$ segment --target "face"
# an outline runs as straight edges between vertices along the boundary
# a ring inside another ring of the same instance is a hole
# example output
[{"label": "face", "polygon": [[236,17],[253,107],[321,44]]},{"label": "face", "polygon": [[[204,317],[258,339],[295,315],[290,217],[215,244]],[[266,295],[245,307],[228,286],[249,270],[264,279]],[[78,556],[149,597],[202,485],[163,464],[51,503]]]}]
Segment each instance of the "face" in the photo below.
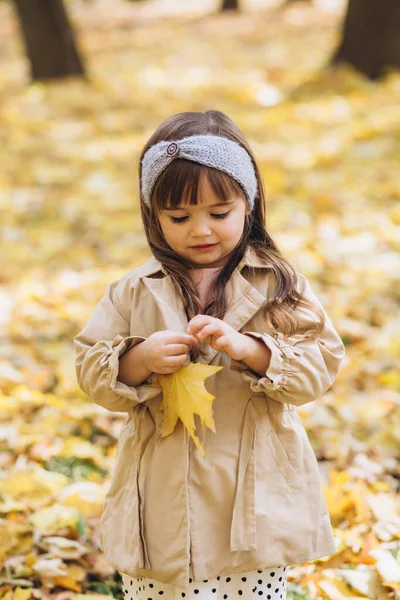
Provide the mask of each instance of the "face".
[{"label": "face", "polygon": [[[193,264],[193,268],[214,267],[223,266],[242,237],[247,207],[244,197],[237,196],[224,203],[215,193],[204,178],[199,187],[199,204],[192,205],[185,203],[174,209],[163,209],[159,215],[160,224],[164,237],[171,248],[179,255],[187,259]],[[197,250],[192,246],[205,245],[214,244],[202,251]]]}]

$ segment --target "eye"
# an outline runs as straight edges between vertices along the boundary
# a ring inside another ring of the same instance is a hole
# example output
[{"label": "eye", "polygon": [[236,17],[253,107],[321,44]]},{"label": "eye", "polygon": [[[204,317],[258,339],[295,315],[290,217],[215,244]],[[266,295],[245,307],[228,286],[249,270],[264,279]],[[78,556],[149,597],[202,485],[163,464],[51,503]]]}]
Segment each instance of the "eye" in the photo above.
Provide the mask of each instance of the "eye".
[{"label": "eye", "polygon": [[184,222],[187,218],[187,217],[178,218],[174,217],[171,217],[171,221],[174,223],[180,223]]},{"label": "eye", "polygon": [[229,215],[230,211],[228,211],[225,213],[213,214],[212,216],[219,219],[223,219],[227,217]]},{"label": "eye", "polygon": [[[211,216],[218,219],[223,219],[227,217],[231,211],[227,211],[226,213],[212,214]],[[185,220],[189,217],[181,217],[179,218],[175,217],[171,217],[172,222],[175,223],[180,223],[185,222]]]}]

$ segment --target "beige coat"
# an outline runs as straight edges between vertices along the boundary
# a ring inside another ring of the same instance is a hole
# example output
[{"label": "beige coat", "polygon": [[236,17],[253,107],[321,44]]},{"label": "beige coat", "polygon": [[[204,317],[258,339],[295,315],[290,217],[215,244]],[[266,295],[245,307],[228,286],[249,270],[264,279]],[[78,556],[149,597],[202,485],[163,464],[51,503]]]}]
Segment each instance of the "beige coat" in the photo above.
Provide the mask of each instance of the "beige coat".
[{"label": "beige coat", "polygon": [[[133,577],[148,577],[185,588],[190,575],[197,582],[217,576],[305,562],[334,553],[336,549],[328,510],[323,494],[317,460],[295,407],[319,399],[335,380],[345,354],[344,345],[325,312],[327,322],[322,336],[316,342],[300,334],[287,340],[267,328],[259,310],[266,297],[271,295],[273,276],[263,266],[252,249],[248,250],[229,281],[226,290],[231,303],[224,320],[236,330],[258,336],[272,351],[271,362],[263,378],[245,365],[203,343],[199,362],[226,367],[205,380],[206,389],[215,397],[213,405],[216,434],[201,425],[197,414],[194,421],[206,454],[203,459],[180,420],[171,435],[160,438],[162,411],[158,412],[162,394],[154,372],[139,387],[130,387],[116,380],[120,355],[156,331],[166,329],[184,333],[188,322],[182,304],[165,269],[154,257],[110,284],[83,329],[75,338],[77,379],[80,387],[93,401],[109,410],[127,413],[119,438],[115,465],[101,518],[100,545],[110,566]],[[298,272],[298,289],[314,302],[318,302],[305,276]],[[242,274],[243,265],[253,265],[255,269]]]}]

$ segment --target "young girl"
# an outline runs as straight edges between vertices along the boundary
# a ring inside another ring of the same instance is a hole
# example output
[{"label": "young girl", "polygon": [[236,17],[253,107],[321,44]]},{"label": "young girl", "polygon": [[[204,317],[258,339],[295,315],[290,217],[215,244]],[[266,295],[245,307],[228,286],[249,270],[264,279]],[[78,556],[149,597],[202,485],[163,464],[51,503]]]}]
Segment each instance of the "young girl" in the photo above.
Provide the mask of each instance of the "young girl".
[{"label": "young girl", "polygon": [[[182,599],[230,600],[239,596],[283,600],[286,596],[287,566],[332,554],[336,549],[327,506],[324,499],[316,458],[295,407],[319,399],[335,380],[345,354],[344,345],[305,276],[290,266],[267,231],[263,186],[253,153],[237,126],[220,110],[174,114],[159,126],[143,149],[139,164],[141,211],[152,258],[109,285],[82,331],[75,337],[77,378],[80,388],[95,402],[111,411],[127,412],[118,443],[116,462],[101,518],[100,545],[110,565],[120,571],[126,600]],[[159,408],[163,397],[157,375],[173,374],[191,361],[224,367],[204,381],[213,398],[213,411],[216,433],[203,426],[195,414],[196,429],[205,452],[204,458],[179,419],[171,435],[160,437],[163,413]]]}]

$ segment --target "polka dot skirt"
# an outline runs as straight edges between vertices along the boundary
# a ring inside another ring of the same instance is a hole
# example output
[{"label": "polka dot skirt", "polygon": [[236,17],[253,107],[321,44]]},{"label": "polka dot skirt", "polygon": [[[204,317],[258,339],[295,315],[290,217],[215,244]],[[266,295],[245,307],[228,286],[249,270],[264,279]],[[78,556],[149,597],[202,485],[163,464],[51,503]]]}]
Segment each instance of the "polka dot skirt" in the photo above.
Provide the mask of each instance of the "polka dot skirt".
[{"label": "polka dot skirt", "polygon": [[187,589],[164,583],[148,578],[133,578],[121,572],[124,600],[238,600],[241,596],[241,600],[255,599],[264,600],[286,600],[287,567],[272,567],[266,569],[226,576],[220,576],[199,582],[193,582],[192,578],[189,579],[189,585]]}]

